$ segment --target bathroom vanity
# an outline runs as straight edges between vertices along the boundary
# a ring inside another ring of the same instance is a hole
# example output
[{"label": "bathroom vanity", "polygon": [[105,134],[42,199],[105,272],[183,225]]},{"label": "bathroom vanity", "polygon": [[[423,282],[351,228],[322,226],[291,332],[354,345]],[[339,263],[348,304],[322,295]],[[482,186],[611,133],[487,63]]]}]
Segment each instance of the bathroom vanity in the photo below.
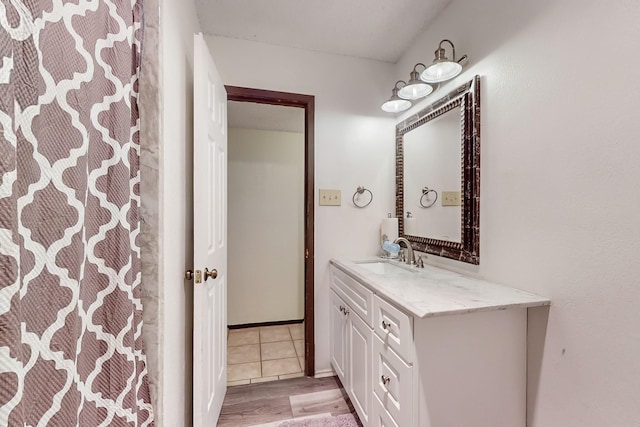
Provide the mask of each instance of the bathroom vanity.
[{"label": "bathroom vanity", "polygon": [[364,426],[381,427],[524,427],[526,423],[526,354],[527,308],[551,304],[549,299],[511,288],[468,277],[431,266],[421,269],[392,261],[377,259],[354,261],[331,259],[331,363],[347,392]]}]

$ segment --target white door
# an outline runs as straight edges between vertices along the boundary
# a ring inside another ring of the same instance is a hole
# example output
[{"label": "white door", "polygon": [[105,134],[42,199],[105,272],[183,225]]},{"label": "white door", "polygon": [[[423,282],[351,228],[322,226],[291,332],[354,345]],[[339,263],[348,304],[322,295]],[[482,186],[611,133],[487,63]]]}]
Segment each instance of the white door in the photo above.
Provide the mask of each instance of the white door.
[{"label": "white door", "polygon": [[193,418],[195,427],[216,426],[226,391],[226,340],[227,318],[226,314],[227,246],[227,136],[226,121],[227,93],[201,33],[194,36],[194,148],[193,152],[194,174],[194,268],[193,369]]}]

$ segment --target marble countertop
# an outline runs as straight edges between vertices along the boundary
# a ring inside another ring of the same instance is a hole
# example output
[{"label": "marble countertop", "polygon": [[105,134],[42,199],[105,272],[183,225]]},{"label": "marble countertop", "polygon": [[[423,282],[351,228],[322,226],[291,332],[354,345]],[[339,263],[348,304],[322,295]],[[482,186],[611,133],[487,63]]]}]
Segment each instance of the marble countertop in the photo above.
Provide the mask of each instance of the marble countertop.
[{"label": "marble countertop", "polygon": [[[387,299],[414,316],[421,318],[443,315],[468,313],[482,311],[501,310],[516,307],[533,307],[550,305],[551,299],[513,288],[477,279],[425,264],[425,269],[401,265],[414,271],[399,269],[386,273],[374,272],[365,267],[365,263],[386,262],[382,259],[369,258],[358,260],[334,259],[330,261],[332,265],[356,279],[379,295]],[[398,261],[390,261],[391,264],[398,264]]]}]

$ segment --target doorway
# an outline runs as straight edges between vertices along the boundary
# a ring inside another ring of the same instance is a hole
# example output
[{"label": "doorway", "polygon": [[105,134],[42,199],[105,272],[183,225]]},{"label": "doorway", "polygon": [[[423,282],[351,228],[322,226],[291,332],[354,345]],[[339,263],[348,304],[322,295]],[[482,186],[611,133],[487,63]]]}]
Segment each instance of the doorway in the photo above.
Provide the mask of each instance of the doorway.
[{"label": "doorway", "polygon": [[[303,225],[303,252],[302,256],[304,268],[303,276],[304,282],[304,316],[303,320],[304,338],[304,375],[313,376],[315,372],[314,347],[314,221],[314,150],[313,146],[314,126],[314,97],[309,95],[271,91],[231,86],[226,86],[228,101],[245,102],[278,106],[300,108],[304,113],[304,169],[303,173],[304,181],[304,211],[302,215]],[[258,205],[255,209],[258,215],[260,210]]]}]

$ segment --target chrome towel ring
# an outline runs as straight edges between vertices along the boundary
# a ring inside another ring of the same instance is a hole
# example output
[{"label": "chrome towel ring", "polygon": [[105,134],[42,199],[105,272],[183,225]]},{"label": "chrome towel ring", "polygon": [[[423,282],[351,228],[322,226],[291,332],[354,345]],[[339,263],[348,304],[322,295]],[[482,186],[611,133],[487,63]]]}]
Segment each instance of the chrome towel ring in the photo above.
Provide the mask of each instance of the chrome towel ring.
[{"label": "chrome towel ring", "polygon": [[[438,199],[438,195],[437,191],[433,189],[429,189],[428,187],[424,187],[422,190],[422,195],[420,199],[420,205],[424,208],[428,208],[434,205]],[[435,196],[434,200],[430,202],[428,195],[432,192]]]},{"label": "chrome towel ring", "polygon": [[[358,186],[352,198],[352,201],[355,206],[359,208],[362,208],[366,207],[371,204],[372,200],[373,200],[373,196],[372,192],[368,189],[362,186]],[[360,196],[366,192],[369,193],[369,198],[368,202],[365,203],[359,200]]]}]

